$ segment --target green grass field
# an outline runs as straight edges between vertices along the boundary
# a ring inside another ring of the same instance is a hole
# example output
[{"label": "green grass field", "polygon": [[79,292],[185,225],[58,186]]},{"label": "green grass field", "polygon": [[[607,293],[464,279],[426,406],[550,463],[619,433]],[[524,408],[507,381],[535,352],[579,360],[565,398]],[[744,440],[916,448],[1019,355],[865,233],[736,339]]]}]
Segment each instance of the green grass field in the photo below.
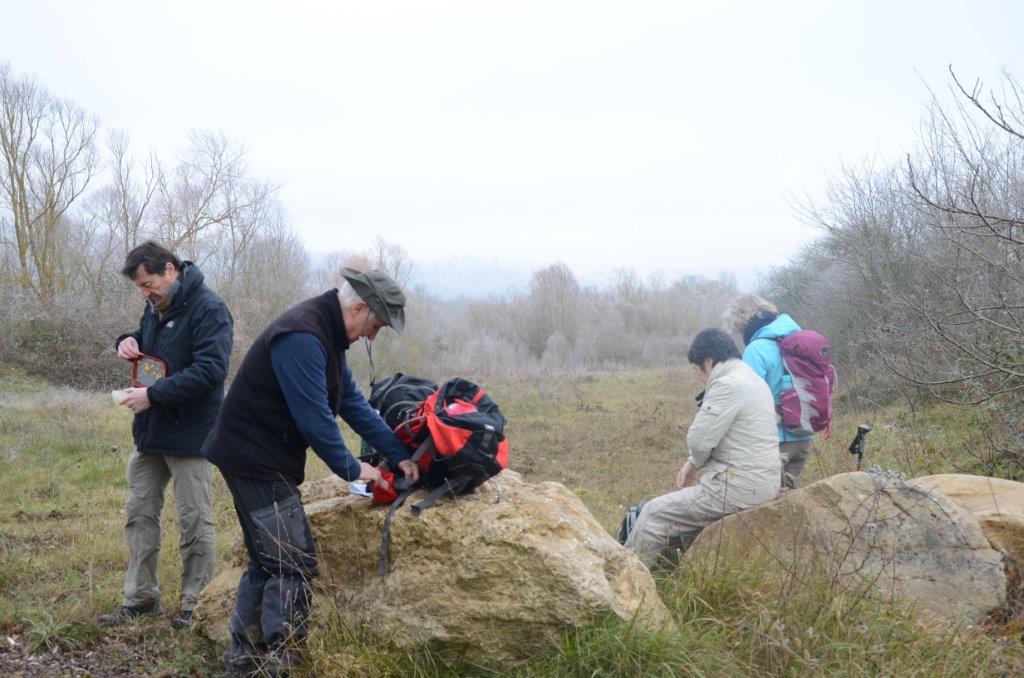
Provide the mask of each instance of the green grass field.
[{"label": "green grass field", "polygon": [[[167,622],[178,596],[179,561],[173,500],[165,506],[160,576],[167,615],[110,633],[96,626],[95,618],[118,603],[127,554],[122,532],[126,458],[131,450],[130,412],[114,407],[108,395],[48,386],[10,371],[0,373],[0,561],[0,674],[23,669],[29,675],[71,673],[84,666],[95,675],[141,672],[168,675],[203,675],[216,671],[219,649],[189,633],[172,633]],[[565,638],[561,648],[520,667],[465,667],[452,658],[394,652],[351,635],[332,620],[331,610],[321,610],[311,638],[307,671],[311,675],[348,672],[364,676],[512,673],[535,675],[803,674],[830,671],[859,675],[1012,673],[1021,669],[1021,627],[1017,620],[973,629],[924,629],[905,613],[823,586],[781,593],[763,585],[755,564],[737,564],[734,575],[710,577],[698,567],[659,575],[659,587],[679,626],[679,633],[653,636],[613,620]],[[699,390],[688,369],[481,380],[508,417],[513,467],[530,480],[559,480],[578,495],[608,531],[615,532],[626,505],[673,488],[674,476],[685,455],[685,430],[695,410],[693,395]],[[855,468],[846,448],[858,422],[873,423],[866,460],[913,475],[984,468],[986,437],[967,411],[937,406],[915,412],[894,405],[884,409],[839,412],[832,439],[819,443],[805,473],[805,482]],[[213,489],[219,552],[226,553],[239,531],[228,493],[218,475]],[[311,452],[306,475],[313,479],[328,471]]]}]

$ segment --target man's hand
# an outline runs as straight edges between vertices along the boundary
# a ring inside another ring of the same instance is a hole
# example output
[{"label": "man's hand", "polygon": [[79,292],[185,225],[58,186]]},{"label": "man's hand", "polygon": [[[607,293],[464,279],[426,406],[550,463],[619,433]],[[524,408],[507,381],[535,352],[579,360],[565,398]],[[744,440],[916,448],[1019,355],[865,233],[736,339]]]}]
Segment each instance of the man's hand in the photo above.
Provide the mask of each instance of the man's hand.
[{"label": "man's hand", "polygon": [[411,460],[406,460],[399,463],[398,467],[409,481],[413,483],[417,482],[419,478],[419,466]]},{"label": "man's hand", "polygon": [[121,359],[131,361],[136,359],[141,355],[138,344],[135,337],[127,337],[119,343],[117,351],[117,357]]},{"label": "man's hand", "polygon": [[360,462],[361,471],[358,479],[368,481],[374,486],[382,489],[386,488],[386,483],[382,477],[379,469],[365,462]]},{"label": "man's hand", "polygon": [[148,388],[128,388],[124,389],[126,396],[121,404],[131,409],[136,415],[150,408],[151,404],[148,397]]},{"label": "man's hand", "polygon": [[696,482],[698,469],[693,466],[689,460],[687,460],[680,470],[677,476],[677,487],[681,490],[693,486]]}]

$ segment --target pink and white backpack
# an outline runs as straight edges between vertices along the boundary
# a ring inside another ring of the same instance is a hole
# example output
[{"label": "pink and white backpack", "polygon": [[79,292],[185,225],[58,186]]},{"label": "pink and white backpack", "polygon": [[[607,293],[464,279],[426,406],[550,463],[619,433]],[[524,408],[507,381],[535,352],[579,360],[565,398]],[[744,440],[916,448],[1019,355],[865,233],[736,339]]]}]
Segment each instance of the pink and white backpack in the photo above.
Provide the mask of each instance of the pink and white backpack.
[{"label": "pink and white backpack", "polygon": [[812,330],[800,330],[777,341],[785,370],[791,376],[792,386],[781,394],[781,401],[776,407],[782,426],[794,435],[810,435],[823,431],[826,438],[830,435],[831,411],[831,395],[836,385],[836,372],[830,360],[830,349],[828,341],[823,335]]}]

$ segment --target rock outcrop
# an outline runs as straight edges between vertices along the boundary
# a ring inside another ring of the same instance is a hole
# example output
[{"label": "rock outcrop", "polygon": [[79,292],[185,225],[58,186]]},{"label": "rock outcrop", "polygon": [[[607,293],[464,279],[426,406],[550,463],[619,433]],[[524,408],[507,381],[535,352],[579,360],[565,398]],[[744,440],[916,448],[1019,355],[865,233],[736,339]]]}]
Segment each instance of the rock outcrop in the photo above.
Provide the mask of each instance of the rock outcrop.
[{"label": "rock outcrop", "polygon": [[[415,518],[410,511],[416,495],[394,517],[391,528],[391,557],[386,575],[377,574],[381,527],[386,511],[364,498],[349,494],[344,484],[332,479],[303,485],[305,508],[320,554],[322,576],[317,583],[321,603],[330,596],[347,623],[377,637],[406,647],[427,645],[457,650],[465,657],[493,663],[506,658],[522,658],[556,643],[566,631],[615,615],[655,629],[672,623],[650,575],[637,558],[611,538],[575,495],[558,483],[527,484],[514,472],[505,471],[470,495],[441,501]],[[202,594],[196,614],[198,630],[215,639],[225,641],[227,618],[240,570],[229,570],[215,579]]]},{"label": "rock outcrop", "polygon": [[924,488],[937,491],[956,502],[977,518],[983,532],[993,548],[1004,550],[1019,562],[1024,562],[1024,483],[1004,479],[964,474],[942,474],[916,478],[912,482]]},{"label": "rock outcrop", "polygon": [[713,558],[726,554],[747,559],[763,556],[780,576],[800,576],[820,568],[839,583],[852,587],[871,586],[882,598],[908,600],[926,614],[935,618],[976,622],[1006,602],[1006,581],[1000,554],[991,548],[975,517],[948,498],[885,471],[872,471],[836,475],[784,494],[772,503],[724,518],[703,531],[688,552],[687,558]]}]

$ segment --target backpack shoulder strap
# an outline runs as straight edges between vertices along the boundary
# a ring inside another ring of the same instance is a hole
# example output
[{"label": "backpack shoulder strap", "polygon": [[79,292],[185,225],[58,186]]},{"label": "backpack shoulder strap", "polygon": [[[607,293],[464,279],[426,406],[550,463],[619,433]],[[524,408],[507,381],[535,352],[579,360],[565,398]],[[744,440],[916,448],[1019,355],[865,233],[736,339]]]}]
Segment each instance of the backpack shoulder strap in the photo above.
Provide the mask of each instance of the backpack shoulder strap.
[{"label": "backpack shoulder strap", "polygon": [[429,434],[425,439],[411,456],[410,460],[415,464],[418,464],[419,460],[426,454],[431,456],[433,459],[433,453],[437,450],[432,437]]},{"label": "backpack shoulder strap", "polygon": [[390,547],[390,527],[394,515],[414,490],[418,488],[418,484],[411,483],[395,500],[390,506],[383,522],[381,542],[379,549],[378,574],[384,576],[387,572]]}]

